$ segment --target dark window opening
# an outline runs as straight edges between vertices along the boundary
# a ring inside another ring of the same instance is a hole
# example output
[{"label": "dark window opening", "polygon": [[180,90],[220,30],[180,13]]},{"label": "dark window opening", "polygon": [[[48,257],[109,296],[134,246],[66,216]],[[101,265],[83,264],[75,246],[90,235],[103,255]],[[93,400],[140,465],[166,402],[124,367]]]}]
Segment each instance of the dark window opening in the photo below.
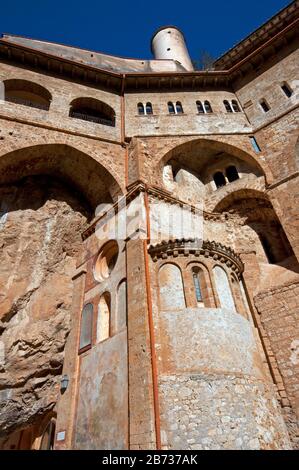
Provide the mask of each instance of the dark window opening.
[{"label": "dark window opening", "polygon": [[55,431],[55,421],[51,420],[43,434],[40,446],[40,450],[52,450],[54,449]]},{"label": "dark window opening", "polygon": [[239,179],[239,175],[237,170],[235,166],[229,166],[226,170],[226,176],[229,182],[232,182],[238,179]]},{"label": "dark window opening", "polygon": [[293,92],[293,91],[288,84],[284,83],[281,87],[281,88],[287,97],[290,98],[292,96]]},{"label": "dark window opening", "polygon": [[205,113],[205,111],[203,105],[201,101],[196,101],[197,110],[199,114],[201,114]]},{"label": "dark window opening", "polygon": [[236,100],[232,100],[232,107],[234,112],[240,112],[240,108]]},{"label": "dark window opening", "polygon": [[146,105],[146,114],[153,114],[152,105],[150,102],[147,102]]},{"label": "dark window opening", "polygon": [[271,246],[267,238],[263,235],[259,234],[259,237],[264,250],[264,252],[270,264],[275,264],[276,262],[276,258],[274,254]]},{"label": "dark window opening", "polygon": [[48,111],[49,109],[52,97],[48,90],[36,83],[20,79],[13,79],[4,81],[5,91],[5,101],[13,103],[27,106],[39,109]]},{"label": "dark window opening", "polygon": [[230,103],[226,100],[223,101],[226,111],[229,113],[232,113],[233,111],[230,105]]},{"label": "dark window opening", "polygon": [[226,185],[226,181],[224,176],[222,172],[219,171],[214,174],[213,178],[217,188],[218,188],[222,187]]},{"label": "dark window opening", "polygon": [[213,112],[210,102],[206,100],[204,103],[204,106],[206,113],[211,113]]},{"label": "dark window opening", "polygon": [[139,116],[140,115],[144,115],[145,113],[144,107],[143,103],[138,103],[137,107],[138,111]]},{"label": "dark window opening", "polygon": [[183,112],[183,108],[181,102],[176,102],[176,110],[177,114],[182,114]]},{"label": "dark window opening", "polygon": [[170,114],[175,114],[175,110],[174,106],[172,102],[168,102],[168,110]]},{"label": "dark window opening", "polygon": [[71,104],[69,115],[71,117],[87,121],[109,126],[115,126],[115,114],[113,109],[107,104],[95,99],[91,98],[81,98],[74,100]]},{"label": "dark window opening", "polygon": [[260,103],[261,106],[264,112],[267,113],[270,109],[270,108],[268,104],[265,100],[261,100]]}]

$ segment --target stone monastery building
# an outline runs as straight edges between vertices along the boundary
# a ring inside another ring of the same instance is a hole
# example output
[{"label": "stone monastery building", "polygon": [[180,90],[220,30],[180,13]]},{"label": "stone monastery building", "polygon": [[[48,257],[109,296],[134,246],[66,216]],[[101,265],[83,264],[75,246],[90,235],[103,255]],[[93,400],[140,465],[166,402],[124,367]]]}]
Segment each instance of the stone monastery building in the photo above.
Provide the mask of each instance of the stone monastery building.
[{"label": "stone monastery building", "polygon": [[194,71],[182,32],[174,26],[161,27],[151,38],[152,60],[121,58],[87,50],[6,34],[0,40],[0,449],[290,449],[298,447],[299,385],[299,160],[298,115],[299,89],[298,18],[299,4],[296,0],[214,62],[208,70]]}]

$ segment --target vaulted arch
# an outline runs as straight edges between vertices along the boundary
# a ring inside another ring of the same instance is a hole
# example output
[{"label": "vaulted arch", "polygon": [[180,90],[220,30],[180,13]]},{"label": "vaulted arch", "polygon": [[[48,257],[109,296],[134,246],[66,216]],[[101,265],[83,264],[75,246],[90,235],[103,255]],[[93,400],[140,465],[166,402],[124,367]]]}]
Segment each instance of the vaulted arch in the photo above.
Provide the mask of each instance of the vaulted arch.
[{"label": "vaulted arch", "polygon": [[47,144],[43,145],[36,145],[18,149],[0,156],[0,184],[14,183],[27,176],[40,175],[51,175],[59,178],[82,193],[94,210],[98,204],[113,202],[118,196],[122,194],[122,190],[116,180],[106,168],[89,155],[73,147],[63,144]]}]

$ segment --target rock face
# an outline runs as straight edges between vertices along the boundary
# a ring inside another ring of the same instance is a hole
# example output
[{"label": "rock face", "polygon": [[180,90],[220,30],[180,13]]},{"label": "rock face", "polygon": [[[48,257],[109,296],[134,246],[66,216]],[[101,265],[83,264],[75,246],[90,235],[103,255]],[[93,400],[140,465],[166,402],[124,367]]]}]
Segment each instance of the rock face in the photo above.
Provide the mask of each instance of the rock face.
[{"label": "rock face", "polygon": [[87,204],[73,189],[69,190],[64,183],[49,176],[34,176],[26,178],[14,185],[0,187],[1,212],[0,217],[0,403],[0,437],[33,422],[54,406],[59,392],[59,375],[62,369],[65,342],[70,329],[70,310],[72,299],[72,276],[75,266],[75,259],[81,246],[81,235],[90,214]]}]

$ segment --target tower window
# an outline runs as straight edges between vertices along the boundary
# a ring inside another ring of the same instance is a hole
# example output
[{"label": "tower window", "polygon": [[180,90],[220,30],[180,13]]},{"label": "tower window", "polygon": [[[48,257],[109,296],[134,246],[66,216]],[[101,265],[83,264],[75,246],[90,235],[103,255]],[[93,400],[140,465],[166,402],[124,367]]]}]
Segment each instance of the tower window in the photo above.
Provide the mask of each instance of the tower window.
[{"label": "tower window", "polygon": [[169,114],[175,114],[175,110],[174,105],[172,102],[168,102],[168,108]]},{"label": "tower window", "polygon": [[205,110],[203,105],[201,101],[196,101],[197,110],[199,114],[201,114],[205,113]]},{"label": "tower window", "polygon": [[216,187],[218,188],[222,187],[226,185],[226,181],[224,176],[222,172],[219,171],[215,173],[213,177]]},{"label": "tower window", "polygon": [[223,102],[226,110],[228,113],[232,113],[233,111],[230,104],[228,100],[224,100]]},{"label": "tower window", "polygon": [[260,105],[264,112],[267,113],[270,109],[270,107],[267,102],[264,99],[260,101]]},{"label": "tower window", "polygon": [[237,170],[235,166],[229,166],[226,170],[226,176],[229,182],[232,182],[238,179],[239,179],[239,175]]},{"label": "tower window", "polygon": [[281,87],[282,90],[289,99],[292,96],[293,92],[293,91],[287,83],[284,83]]},{"label": "tower window", "polygon": [[204,108],[206,113],[212,113],[213,111],[209,101],[205,100],[204,103]]},{"label": "tower window", "polygon": [[233,111],[237,113],[238,112],[240,112],[240,108],[237,101],[236,100],[232,100],[232,107]]},{"label": "tower window", "polygon": [[145,111],[143,103],[138,103],[137,107],[138,111],[139,116],[140,115],[144,115],[145,113]]},{"label": "tower window", "polygon": [[183,108],[181,102],[177,101],[179,102],[176,102],[176,113],[179,114],[183,114]]},{"label": "tower window", "polygon": [[146,113],[147,115],[152,114],[153,114],[152,105],[150,102],[147,102],[146,105]]}]

